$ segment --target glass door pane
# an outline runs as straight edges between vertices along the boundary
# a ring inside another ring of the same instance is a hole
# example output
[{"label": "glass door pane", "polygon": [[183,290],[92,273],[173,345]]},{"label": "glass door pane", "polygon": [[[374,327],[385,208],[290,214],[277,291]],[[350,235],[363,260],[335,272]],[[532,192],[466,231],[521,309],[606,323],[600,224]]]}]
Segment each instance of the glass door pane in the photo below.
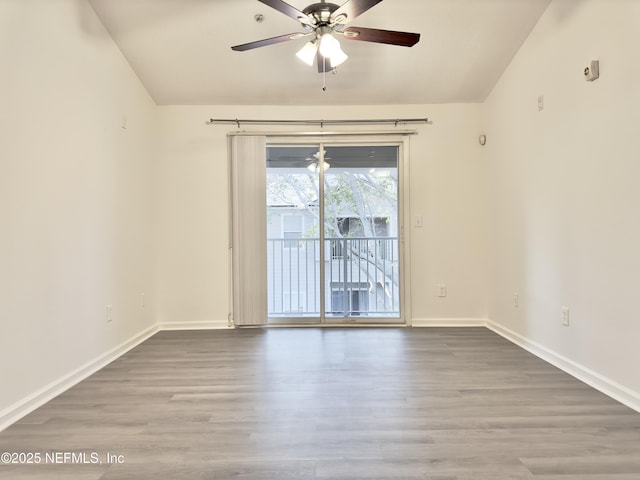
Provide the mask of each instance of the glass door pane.
[{"label": "glass door pane", "polygon": [[324,146],[322,151],[324,186],[323,210],[324,228],[324,306],[326,318],[332,321],[370,321],[374,319],[400,319],[400,270],[398,234],[399,229],[398,190],[398,146]]},{"label": "glass door pane", "polygon": [[320,205],[319,170],[319,145],[271,146],[267,146],[267,261],[268,283],[268,315],[271,323],[293,323],[316,322],[320,320],[321,310]]}]

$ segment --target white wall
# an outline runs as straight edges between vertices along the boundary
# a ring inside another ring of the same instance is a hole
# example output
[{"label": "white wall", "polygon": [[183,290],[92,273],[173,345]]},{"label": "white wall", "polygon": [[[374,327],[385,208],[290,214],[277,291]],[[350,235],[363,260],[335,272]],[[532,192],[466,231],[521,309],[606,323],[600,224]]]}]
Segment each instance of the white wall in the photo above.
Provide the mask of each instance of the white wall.
[{"label": "white wall", "polygon": [[[160,142],[158,195],[159,201],[159,247],[157,278],[158,320],[164,326],[205,325],[226,324],[229,310],[228,245],[227,133],[236,129],[231,125],[204,125],[209,118],[333,119],[348,118],[433,118],[433,125],[411,126],[420,132],[411,138],[411,203],[413,215],[423,215],[424,228],[410,228],[412,247],[412,311],[416,322],[481,320],[485,318],[485,244],[483,164],[478,161],[480,148],[477,142],[481,107],[477,105],[417,105],[412,106],[339,107],[159,106]],[[437,298],[435,286],[440,283],[448,284],[448,298]],[[264,130],[274,127],[253,127]]]},{"label": "white wall", "polygon": [[[490,249],[488,315],[498,326],[535,345],[567,365],[601,380],[622,398],[627,394],[640,405],[638,288],[640,276],[640,187],[640,134],[640,63],[638,59],[640,2],[628,0],[554,0],[485,103],[487,147],[483,152],[488,174]],[[592,83],[584,81],[583,69],[593,59],[600,59],[600,79]],[[560,312],[562,306],[570,307],[570,327],[560,326]],[[520,294],[520,308],[513,308],[513,292]],[[544,110],[538,111],[537,98],[544,94]]]},{"label": "white wall", "polygon": [[[153,155],[155,106],[85,0],[0,0],[0,16],[0,222],[0,428],[35,395],[47,395],[47,386],[87,365],[154,324],[153,305]],[[106,304],[113,305],[113,322],[106,323]],[[140,307],[140,293],[147,295],[145,308]],[[120,128],[126,116],[126,130]]]}]

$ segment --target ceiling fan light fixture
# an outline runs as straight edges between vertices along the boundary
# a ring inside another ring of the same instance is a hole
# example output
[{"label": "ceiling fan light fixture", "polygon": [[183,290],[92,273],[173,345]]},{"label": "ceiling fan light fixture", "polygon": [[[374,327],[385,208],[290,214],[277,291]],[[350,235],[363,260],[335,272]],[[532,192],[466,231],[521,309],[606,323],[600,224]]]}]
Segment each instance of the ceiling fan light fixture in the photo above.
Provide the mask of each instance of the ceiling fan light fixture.
[{"label": "ceiling fan light fixture", "polygon": [[320,37],[319,44],[319,51],[321,55],[328,59],[332,68],[334,68],[342,64],[348,59],[348,55],[342,50],[339,41],[330,33],[326,33]]},{"label": "ceiling fan light fixture", "polygon": [[[313,40],[307,43],[296,55],[311,67],[316,59],[318,72],[325,74],[330,70],[336,73],[336,67],[346,61],[348,57],[342,49],[334,34],[343,36],[349,40],[378,43],[409,47],[415,45],[420,39],[420,34],[407,32],[351,26],[346,26],[357,17],[383,0],[347,0],[341,5],[334,4],[327,0],[317,0],[301,11],[282,0],[258,0],[262,3],[300,22],[305,31],[263,39],[230,47],[234,51],[244,51],[297,39],[303,36],[314,35]],[[255,18],[258,23],[265,18],[259,13]],[[325,85],[322,90],[327,90]]]},{"label": "ceiling fan light fixture", "polygon": [[[313,162],[307,166],[307,169],[312,173],[318,173],[319,171],[319,167],[318,162]],[[324,162],[323,165],[323,171],[325,171],[332,167],[331,166],[328,162]]]},{"label": "ceiling fan light fixture", "polygon": [[310,41],[305,44],[302,49],[299,50],[296,54],[297,57],[309,66],[313,66],[315,57],[318,49],[318,44],[314,41]]}]

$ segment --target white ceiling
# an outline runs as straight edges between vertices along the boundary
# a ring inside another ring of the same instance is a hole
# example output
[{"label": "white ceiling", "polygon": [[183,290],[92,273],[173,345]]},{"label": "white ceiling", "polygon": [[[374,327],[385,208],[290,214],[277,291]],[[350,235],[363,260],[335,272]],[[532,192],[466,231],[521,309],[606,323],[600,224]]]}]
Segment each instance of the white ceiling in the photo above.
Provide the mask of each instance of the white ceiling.
[{"label": "white ceiling", "polygon": [[[326,74],[327,91],[322,91],[322,75],[296,58],[295,54],[308,39],[300,39],[243,52],[231,51],[230,46],[303,30],[298,22],[255,0],[89,0],[109,32],[157,104],[164,105],[340,105],[415,104],[482,102],[486,97],[551,0],[385,0],[355,19],[350,25],[421,33],[420,43],[410,48],[372,43],[342,40],[342,48],[350,57],[334,74]],[[289,4],[301,10],[313,1],[289,0]],[[260,12],[265,20],[258,24],[253,17]]]}]

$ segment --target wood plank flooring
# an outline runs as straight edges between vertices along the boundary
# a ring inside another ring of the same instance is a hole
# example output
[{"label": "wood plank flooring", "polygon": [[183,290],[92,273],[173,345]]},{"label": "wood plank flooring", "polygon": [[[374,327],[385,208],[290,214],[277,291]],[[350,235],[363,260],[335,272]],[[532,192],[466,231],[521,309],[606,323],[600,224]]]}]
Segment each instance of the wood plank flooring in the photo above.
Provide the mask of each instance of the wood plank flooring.
[{"label": "wood plank flooring", "polygon": [[[640,415],[483,328],[438,329],[379,328],[279,329],[262,330],[162,331],[94,375],[0,433],[0,452],[28,452],[41,454],[40,464],[0,464],[0,479],[92,480],[201,479],[286,480],[413,479],[442,480],[640,480]],[[86,464],[77,463],[84,452]],[[94,454],[100,463],[92,464]]]}]

